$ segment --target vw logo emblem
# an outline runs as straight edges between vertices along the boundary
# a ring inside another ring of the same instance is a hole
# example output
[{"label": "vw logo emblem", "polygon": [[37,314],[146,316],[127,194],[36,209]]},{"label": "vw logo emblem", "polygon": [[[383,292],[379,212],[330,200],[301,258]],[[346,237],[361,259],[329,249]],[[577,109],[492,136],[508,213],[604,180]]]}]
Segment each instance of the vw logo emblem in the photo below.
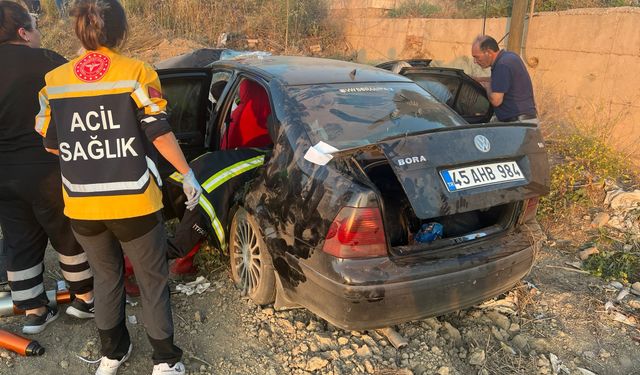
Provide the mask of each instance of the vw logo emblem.
[{"label": "vw logo emblem", "polygon": [[482,152],[486,152],[485,153],[489,151],[491,146],[489,141],[485,136],[481,135],[477,135],[474,139],[474,143],[477,149]]}]

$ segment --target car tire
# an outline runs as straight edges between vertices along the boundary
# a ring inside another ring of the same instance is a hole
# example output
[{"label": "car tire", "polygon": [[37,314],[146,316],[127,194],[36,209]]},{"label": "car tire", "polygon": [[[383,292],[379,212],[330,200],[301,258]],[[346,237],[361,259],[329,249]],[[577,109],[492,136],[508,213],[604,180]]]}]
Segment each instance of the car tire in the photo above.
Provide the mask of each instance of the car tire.
[{"label": "car tire", "polygon": [[230,229],[229,250],[229,258],[232,278],[236,286],[256,304],[261,305],[273,303],[275,299],[275,274],[272,263],[271,257],[262,238],[257,222],[244,208],[240,207],[234,213]]}]

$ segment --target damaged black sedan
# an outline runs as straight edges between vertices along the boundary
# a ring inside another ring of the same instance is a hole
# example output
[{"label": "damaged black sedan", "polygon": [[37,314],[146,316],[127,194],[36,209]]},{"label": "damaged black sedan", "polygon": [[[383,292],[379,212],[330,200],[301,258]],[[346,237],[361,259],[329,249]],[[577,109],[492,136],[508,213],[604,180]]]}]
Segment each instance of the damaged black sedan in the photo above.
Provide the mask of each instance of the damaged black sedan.
[{"label": "damaged black sedan", "polygon": [[[249,149],[263,150],[266,154],[248,182],[225,195],[224,212],[217,212],[218,230],[212,235],[222,250],[228,249],[233,280],[257,305],[274,303],[275,309],[303,307],[343,329],[369,329],[437,315],[468,307],[509,290],[531,270],[537,244],[535,216],[539,196],[548,193],[549,175],[545,146],[539,128],[530,124],[469,124],[468,113],[460,115],[412,80],[378,68],[328,59],[275,56],[216,62],[203,69],[172,69],[159,71],[169,105],[170,119],[181,145],[190,159],[206,152]],[[456,93],[456,108],[473,108],[473,113],[484,119],[490,107],[478,108],[477,98],[485,94],[475,87],[471,105]]]}]

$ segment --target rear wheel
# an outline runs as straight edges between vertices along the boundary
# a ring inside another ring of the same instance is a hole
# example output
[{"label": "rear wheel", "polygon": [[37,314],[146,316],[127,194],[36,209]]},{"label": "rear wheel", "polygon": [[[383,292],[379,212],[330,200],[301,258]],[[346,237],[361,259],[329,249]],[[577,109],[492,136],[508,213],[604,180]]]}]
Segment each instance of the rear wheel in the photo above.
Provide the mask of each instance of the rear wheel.
[{"label": "rear wheel", "polygon": [[275,298],[275,276],[271,259],[261,235],[256,220],[241,206],[235,213],[231,224],[229,248],[229,254],[232,278],[237,287],[241,290],[243,295],[247,295],[257,304],[262,305],[272,303]]}]

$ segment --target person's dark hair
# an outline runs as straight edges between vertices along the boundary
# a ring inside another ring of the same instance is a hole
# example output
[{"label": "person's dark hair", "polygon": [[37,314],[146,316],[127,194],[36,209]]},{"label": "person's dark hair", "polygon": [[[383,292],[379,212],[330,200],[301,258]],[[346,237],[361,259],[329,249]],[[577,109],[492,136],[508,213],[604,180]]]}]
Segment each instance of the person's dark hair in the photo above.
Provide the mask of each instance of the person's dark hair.
[{"label": "person's dark hair", "polygon": [[102,46],[109,48],[119,47],[127,37],[128,26],[124,8],[118,0],[77,0],[71,6],[70,13],[75,19],[75,32],[84,48],[88,50],[95,50]]},{"label": "person's dark hair", "polygon": [[491,50],[495,52],[499,52],[499,47],[497,41],[493,38],[490,36],[486,35],[482,35],[477,37],[475,42],[478,43],[480,50],[484,52],[484,51]]},{"label": "person's dark hair", "polygon": [[8,42],[19,41],[20,37],[18,33],[19,28],[23,28],[28,31],[33,31],[34,28],[32,24],[32,20],[26,8],[13,1],[4,0],[0,0],[0,45]]}]

